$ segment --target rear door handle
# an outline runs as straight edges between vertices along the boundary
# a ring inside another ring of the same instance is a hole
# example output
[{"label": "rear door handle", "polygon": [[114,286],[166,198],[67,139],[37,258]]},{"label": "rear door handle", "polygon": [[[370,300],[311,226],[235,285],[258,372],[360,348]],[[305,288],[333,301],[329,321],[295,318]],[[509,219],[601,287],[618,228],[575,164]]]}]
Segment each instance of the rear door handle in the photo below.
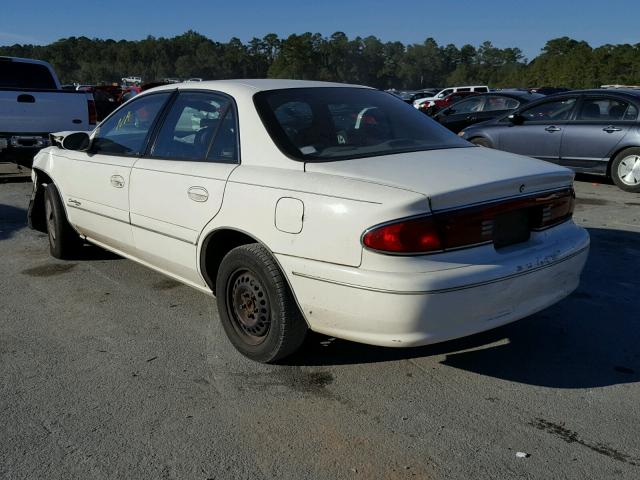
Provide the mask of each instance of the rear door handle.
[{"label": "rear door handle", "polygon": [[549,126],[545,128],[546,131],[551,133],[560,131],[563,130],[559,127],[555,126]]},{"label": "rear door handle", "polygon": [[125,184],[124,178],[122,176],[118,175],[112,175],[110,178],[110,182],[113,187],[118,188],[123,188]]},{"label": "rear door handle", "polygon": [[603,127],[603,131],[610,133],[617,132],[622,130],[621,128],[610,125],[604,128]]},{"label": "rear door handle", "polygon": [[199,202],[207,202],[209,195],[207,191],[204,187],[194,186],[189,188],[187,193],[189,198],[194,201]]}]

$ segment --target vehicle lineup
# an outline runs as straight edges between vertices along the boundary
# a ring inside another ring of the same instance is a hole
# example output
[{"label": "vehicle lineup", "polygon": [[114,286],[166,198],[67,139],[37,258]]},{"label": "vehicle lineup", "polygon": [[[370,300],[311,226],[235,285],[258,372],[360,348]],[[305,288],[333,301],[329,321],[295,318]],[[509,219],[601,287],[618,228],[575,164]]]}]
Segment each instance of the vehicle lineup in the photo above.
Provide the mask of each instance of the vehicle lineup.
[{"label": "vehicle lineup", "polygon": [[[223,327],[233,345],[243,354],[259,362],[275,362],[299,349],[308,330],[357,342],[390,347],[418,346],[465,336],[524,318],[561,300],[576,288],[589,250],[588,232],[571,221],[574,204],[573,171],[551,163],[472,145],[395,96],[370,88],[334,83],[286,80],[229,80],[171,84],[142,92],[113,112],[92,132],[61,132],[52,136],[54,145],[40,151],[33,161],[33,192],[29,208],[30,226],[48,233],[51,254],[57,258],[71,258],[84,240],[133,260],[216,297]],[[559,126],[568,130],[574,106],[612,116],[606,122],[619,130],[602,134],[622,137],[636,119],[635,99],[578,93],[517,111],[526,120],[517,128],[512,120],[500,120],[495,130],[524,130],[533,121],[530,145],[535,135],[552,135],[541,122],[565,119]],[[486,138],[509,151],[506,136]],[[601,124],[588,119],[589,128],[602,129]]]},{"label": "vehicle lineup", "polygon": [[473,97],[458,101],[443,109],[436,113],[432,118],[455,133],[471,125],[499,117],[524,105],[532,101],[544,98],[543,95],[533,93],[518,91],[500,92],[482,94],[475,94]]},{"label": "vehicle lineup", "polygon": [[589,90],[572,91],[552,95],[526,105],[504,116],[468,127],[461,131],[460,135],[471,142],[480,145],[538,158],[568,167],[578,172],[609,176],[621,190],[640,193],[640,123],[638,117],[640,106],[640,90],[624,89],[595,89]]}]

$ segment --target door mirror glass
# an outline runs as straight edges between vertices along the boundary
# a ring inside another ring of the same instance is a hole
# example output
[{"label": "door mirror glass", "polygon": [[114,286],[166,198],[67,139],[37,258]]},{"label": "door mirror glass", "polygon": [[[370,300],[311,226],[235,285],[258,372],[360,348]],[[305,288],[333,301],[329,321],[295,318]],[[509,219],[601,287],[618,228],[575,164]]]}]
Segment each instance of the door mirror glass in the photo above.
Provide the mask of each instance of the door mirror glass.
[{"label": "door mirror glass", "polygon": [[74,132],[67,135],[63,138],[61,144],[62,148],[66,150],[79,151],[87,151],[89,148],[91,143],[89,134],[86,132],[80,131],[78,132]]}]

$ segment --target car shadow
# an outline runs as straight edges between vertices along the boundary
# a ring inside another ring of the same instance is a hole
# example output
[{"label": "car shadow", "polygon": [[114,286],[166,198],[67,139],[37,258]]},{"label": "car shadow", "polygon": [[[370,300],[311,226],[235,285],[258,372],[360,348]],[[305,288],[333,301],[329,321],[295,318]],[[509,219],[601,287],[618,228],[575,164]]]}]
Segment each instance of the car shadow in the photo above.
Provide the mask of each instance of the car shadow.
[{"label": "car shadow", "polygon": [[84,242],[74,253],[68,260],[89,261],[115,260],[122,259],[123,257],[87,242]]},{"label": "car shadow", "polygon": [[558,388],[589,388],[640,381],[640,316],[638,312],[638,280],[635,266],[640,265],[640,233],[616,230],[594,228],[589,230],[592,242],[590,255],[583,274],[580,286],[572,295],[554,306],[520,321],[486,332],[461,339],[418,348],[394,349],[369,346],[312,334],[298,353],[288,359],[287,364],[320,366],[384,362],[442,356],[440,364],[479,374],[526,384]]},{"label": "car shadow", "polygon": [[0,241],[7,239],[14,235],[19,230],[26,227],[26,209],[15,207],[10,205],[0,204]]},{"label": "car shadow", "polygon": [[[11,238],[17,231],[27,228],[27,211],[26,209],[4,204],[0,204],[0,241]],[[123,258],[118,255],[103,249],[85,241],[81,246],[69,260],[81,260],[85,261],[98,260],[113,260]],[[46,238],[46,233],[34,232]]]},{"label": "car shadow", "polygon": [[608,177],[601,175],[590,174],[582,173],[575,173],[575,180],[577,181],[595,184],[615,185],[613,181]]}]

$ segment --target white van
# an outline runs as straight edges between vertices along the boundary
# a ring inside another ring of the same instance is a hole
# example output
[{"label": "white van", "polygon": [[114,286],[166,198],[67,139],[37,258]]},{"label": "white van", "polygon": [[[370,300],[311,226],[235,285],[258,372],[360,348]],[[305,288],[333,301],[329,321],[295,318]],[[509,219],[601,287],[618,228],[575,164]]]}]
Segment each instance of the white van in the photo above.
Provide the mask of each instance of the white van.
[{"label": "white van", "polygon": [[463,92],[489,93],[489,86],[462,86],[458,87],[451,87],[443,89],[439,93],[432,97],[421,98],[414,100],[413,105],[415,108],[419,108],[420,104],[424,103],[426,101],[430,101],[442,99],[452,93]]}]

